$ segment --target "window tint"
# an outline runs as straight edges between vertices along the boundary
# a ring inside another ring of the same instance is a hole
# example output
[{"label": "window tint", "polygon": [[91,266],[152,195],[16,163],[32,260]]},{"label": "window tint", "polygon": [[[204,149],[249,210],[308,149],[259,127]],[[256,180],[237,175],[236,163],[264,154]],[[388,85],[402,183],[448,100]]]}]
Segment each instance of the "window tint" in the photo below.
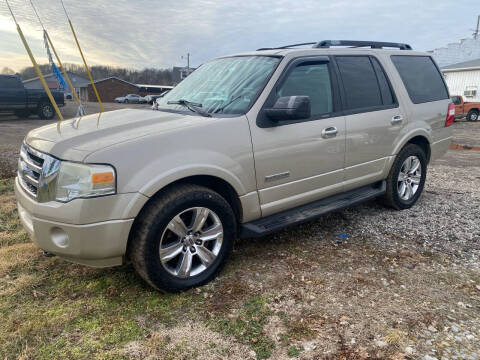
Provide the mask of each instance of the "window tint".
[{"label": "window tint", "polygon": [[0,76],[0,88],[22,88],[21,84],[18,79],[19,78],[13,77],[4,77]]},{"label": "window tint", "polygon": [[312,117],[318,115],[332,112],[332,94],[330,76],[328,69],[328,64],[324,63],[303,63],[294,68],[288,75],[286,79],[277,90],[277,97],[290,96],[309,96],[311,103],[311,113]]},{"label": "window tint", "polygon": [[336,59],[344,86],[346,97],[346,109],[350,110],[362,108],[375,107],[383,105],[380,90],[375,72],[371,62],[368,56],[337,56]]},{"label": "window tint", "polygon": [[392,60],[398,71],[413,103],[422,103],[440,100],[448,98],[448,93],[441,74],[429,56],[407,56],[398,55],[392,56]]},{"label": "window tint", "polygon": [[378,61],[378,60],[372,57],[371,59],[375,70],[377,75],[378,83],[380,87],[381,94],[382,100],[384,105],[391,105],[395,103],[394,97],[388,82],[387,79],[386,75]]}]

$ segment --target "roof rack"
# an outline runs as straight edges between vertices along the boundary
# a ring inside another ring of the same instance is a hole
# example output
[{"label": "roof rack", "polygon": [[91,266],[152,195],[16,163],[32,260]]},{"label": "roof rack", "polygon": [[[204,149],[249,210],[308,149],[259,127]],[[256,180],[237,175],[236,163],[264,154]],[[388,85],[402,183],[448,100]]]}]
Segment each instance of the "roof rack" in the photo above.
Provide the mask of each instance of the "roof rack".
[{"label": "roof rack", "polygon": [[363,47],[369,47],[373,49],[381,49],[385,47],[393,48],[397,48],[401,50],[412,50],[412,47],[410,45],[402,43],[383,42],[369,41],[345,40],[324,40],[315,44],[312,48],[328,48],[332,46],[340,46]]},{"label": "roof rack", "polygon": [[335,46],[339,46],[362,47],[369,47],[373,49],[381,49],[386,47],[393,48],[397,48],[401,50],[412,50],[411,46],[407,44],[401,43],[382,42],[370,41],[344,40],[324,40],[317,42],[310,42],[294,44],[277,47],[263,48],[256,49],[257,51],[268,50],[272,50],[287,49],[289,48],[307,45],[313,45],[312,48],[329,48]]},{"label": "roof rack", "polygon": [[262,48],[257,49],[257,51],[270,50],[282,49],[286,49],[299,46],[310,45],[314,45],[319,43],[315,42],[305,42],[307,43],[302,43],[287,45],[278,47]]}]

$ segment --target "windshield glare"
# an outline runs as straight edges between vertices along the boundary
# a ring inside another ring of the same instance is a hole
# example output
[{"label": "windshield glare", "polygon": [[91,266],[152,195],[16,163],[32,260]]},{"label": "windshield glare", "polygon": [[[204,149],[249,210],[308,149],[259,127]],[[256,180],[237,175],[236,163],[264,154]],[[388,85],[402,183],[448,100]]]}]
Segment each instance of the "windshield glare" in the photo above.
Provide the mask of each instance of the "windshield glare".
[{"label": "windshield glare", "polygon": [[202,105],[202,110],[211,113],[236,114],[242,114],[247,111],[265,84],[268,78],[280,60],[279,58],[263,56],[240,56],[214,60],[204,64],[195,71],[163,97],[157,100],[159,110],[165,109],[185,111],[185,107],[177,104],[168,104],[168,102],[183,100]]}]

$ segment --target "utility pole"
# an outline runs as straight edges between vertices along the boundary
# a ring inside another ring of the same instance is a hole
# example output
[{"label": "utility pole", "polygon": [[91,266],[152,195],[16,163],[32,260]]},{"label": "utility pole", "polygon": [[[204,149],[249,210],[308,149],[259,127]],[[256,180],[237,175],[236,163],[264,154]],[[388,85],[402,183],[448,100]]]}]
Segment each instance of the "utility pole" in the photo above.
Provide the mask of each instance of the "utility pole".
[{"label": "utility pole", "polygon": [[480,15],[478,15],[477,19],[477,23],[475,32],[473,34],[474,39],[477,40],[477,38],[479,34],[480,19]]},{"label": "utility pole", "polygon": [[[190,73],[190,53],[188,53],[186,54],[187,62],[187,71],[186,75],[187,77]],[[184,59],[184,56],[181,56],[182,59]]]}]

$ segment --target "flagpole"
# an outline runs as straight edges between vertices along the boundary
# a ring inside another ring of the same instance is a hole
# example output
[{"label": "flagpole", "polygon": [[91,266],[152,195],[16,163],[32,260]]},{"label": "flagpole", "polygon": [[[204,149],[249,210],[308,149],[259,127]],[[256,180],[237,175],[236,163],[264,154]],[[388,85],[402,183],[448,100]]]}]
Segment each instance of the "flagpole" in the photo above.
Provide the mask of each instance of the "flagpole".
[{"label": "flagpole", "polygon": [[46,29],[45,28],[33,3],[32,0],[30,0],[31,5],[40,24],[41,25],[48,42],[52,48],[53,51],[59,65],[61,71],[65,77],[66,80],[72,92],[72,94],[75,98],[75,99],[79,106],[82,106],[81,102],[71,82],[67,72],[66,72],[53,44]]},{"label": "flagpole", "polygon": [[58,116],[61,122],[64,120],[62,115],[52,94],[43,76],[33,55],[27,42],[19,25],[7,0],[5,0],[8,8],[14,21],[16,25],[17,31],[20,37],[29,57],[46,93]]},{"label": "flagpole", "polygon": [[60,0],[66,16],[71,30],[78,48],[82,59],[93,89],[98,101],[100,108],[100,112],[104,112],[104,108],[97,90],[94,84],[93,78],[91,74],[89,69],[82,51],[78,40],[74,29],[71,21],[64,5],[63,0]]}]

